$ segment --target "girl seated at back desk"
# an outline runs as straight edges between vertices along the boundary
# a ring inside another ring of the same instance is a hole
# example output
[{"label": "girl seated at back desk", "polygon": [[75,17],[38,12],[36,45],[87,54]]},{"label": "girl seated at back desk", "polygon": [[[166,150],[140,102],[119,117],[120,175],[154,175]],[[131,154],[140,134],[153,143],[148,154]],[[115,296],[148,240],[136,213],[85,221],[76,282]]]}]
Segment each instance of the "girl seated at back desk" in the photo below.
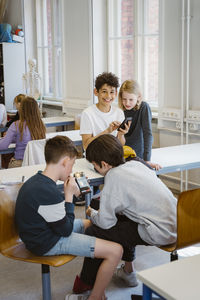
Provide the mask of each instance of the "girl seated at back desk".
[{"label": "girl seated at back desk", "polygon": [[22,101],[19,110],[19,120],[11,124],[5,136],[0,141],[0,150],[7,149],[12,142],[16,144],[14,155],[11,159],[9,163],[8,168],[20,167],[22,164],[24,153],[27,143],[31,140],[44,139],[46,132],[46,128],[41,119],[39,110],[38,105],[35,99],[30,97],[25,97]]}]

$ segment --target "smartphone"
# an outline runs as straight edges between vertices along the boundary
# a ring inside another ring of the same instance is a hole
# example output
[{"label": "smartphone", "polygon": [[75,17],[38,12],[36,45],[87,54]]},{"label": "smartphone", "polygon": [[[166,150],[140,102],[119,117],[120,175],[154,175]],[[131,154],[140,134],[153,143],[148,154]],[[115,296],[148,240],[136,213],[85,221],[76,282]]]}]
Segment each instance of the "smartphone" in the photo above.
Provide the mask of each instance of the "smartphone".
[{"label": "smartphone", "polygon": [[125,128],[125,124],[128,124],[129,121],[132,121],[132,117],[126,117],[122,123],[120,125],[117,130],[119,131],[120,128],[124,130]]},{"label": "smartphone", "polygon": [[83,172],[76,172],[74,175],[76,182],[80,190],[81,194],[86,194],[91,192],[90,186]]}]

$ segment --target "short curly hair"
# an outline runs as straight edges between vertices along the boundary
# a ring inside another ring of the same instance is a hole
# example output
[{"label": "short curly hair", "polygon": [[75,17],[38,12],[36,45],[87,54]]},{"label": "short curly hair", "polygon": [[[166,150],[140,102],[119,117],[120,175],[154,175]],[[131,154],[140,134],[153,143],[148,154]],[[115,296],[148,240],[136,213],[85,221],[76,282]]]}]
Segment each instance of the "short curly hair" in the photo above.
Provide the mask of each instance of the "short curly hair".
[{"label": "short curly hair", "polygon": [[110,72],[103,72],[103,73],[97,76],[95,82],[95,87],[98,92],[99,92],[99,91],[104,84],[107,84],[108,86],[115,87],[117,89],[119,86],[119,80],[117,76]]}]

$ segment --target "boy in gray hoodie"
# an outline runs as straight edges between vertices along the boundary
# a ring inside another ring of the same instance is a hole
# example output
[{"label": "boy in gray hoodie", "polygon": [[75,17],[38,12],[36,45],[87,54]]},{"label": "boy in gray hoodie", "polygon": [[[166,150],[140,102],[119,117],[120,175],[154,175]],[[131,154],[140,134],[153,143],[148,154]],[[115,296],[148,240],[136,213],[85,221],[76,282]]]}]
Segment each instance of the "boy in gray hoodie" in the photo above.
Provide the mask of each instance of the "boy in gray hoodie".
[{"label": "boy in gray hoodie", "polygon": [[[132,160],[125,163],[124,158],[123,148],[120,142],[114,136],[105,134],[100,136],[91,142],[86,151],[86,157],[88,161],[92,163],[97,172],[105,176],[103,188],[100,199],[100,207],[98,211],[89,207],[87,211],[88,216],[90,216],[93,226],[87,229],[87,234],[119,243],[123,246],[124,250],[123,258],[126,266],[122,266],[116,271],[115,276],[124,280],[127,286],[137,286],[136,272],[133,265],[135,245],[153,245],[160,246],[174,243],[176,240],[176,209],[177,201],[170,190],[166,186],[156,175],[155,171],[148,168],[140,162]],[[96,259],[85,258],[80,277],[77,275],[74,285],[74,292],[78,294],[85,284],[93,286],[97,272],[102,260]]]}]

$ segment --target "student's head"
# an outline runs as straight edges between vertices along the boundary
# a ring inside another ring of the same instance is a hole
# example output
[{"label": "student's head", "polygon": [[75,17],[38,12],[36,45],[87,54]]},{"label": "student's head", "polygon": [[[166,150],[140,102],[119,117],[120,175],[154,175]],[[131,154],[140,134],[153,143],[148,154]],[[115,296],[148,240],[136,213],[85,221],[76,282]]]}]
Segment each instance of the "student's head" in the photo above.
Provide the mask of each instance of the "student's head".
[{"label": "student's head", "polygon": [[95,84],[94,94],[98,97],[98,102],[102,105],[110,106],[112,102],[113,102],[117,95],[117,89],[119,86],[119,84],[118,77],[112,73],[104,72],[96,77]]},{"label": "student's head", "polygon": [[142,96],[140,88],[138,83],[134,80],[128,80],[124,81],[120,88],[118,98],[118,103],[120,108],[124,110],[132,110],[130,109],[138,110],[140,107],[142,100]]},{"label": "student's head", "polygon": [[41,119],[40,113],[37,101],[34,98],[27,96],[21,101],[19,112],[20,120],[19,124],[19,128],[21,135],[21,139],[23,135],[24,126],[28,126],[29,130],[30,131],[32,140],[40,139],[44,139],[45,137],[46,132],[46,128]]},{"label": "student's head", "polygon": [[123,148],[118,138],[117,138],[110,134],[105,134],[98,137],[91,142],[88,146],[86,150],[86,159],[93,164],[95,168],[101,175],[105,175],[109,170],[110,168],[119,166],[119,165],[124,163],[124,156]]},{"label": "student's head", "polygon": [[46,141],[45,149],[45,151],[44,149],[46,164],[49,165],[53,165],[59,168],[60,168],[60,179],[64,181],[65,181],[70,174],[71,174],[73,165],[78,154],[78,152],[74,144],[68,137],[64,136],[56,136]]},{"label": "student's head", "polygon": [[13,100],[15,106],[18,111],[19,111],[20,105],[22,101],[26,96],[25,94],[19,94],[14,98],[14,102]]}]

